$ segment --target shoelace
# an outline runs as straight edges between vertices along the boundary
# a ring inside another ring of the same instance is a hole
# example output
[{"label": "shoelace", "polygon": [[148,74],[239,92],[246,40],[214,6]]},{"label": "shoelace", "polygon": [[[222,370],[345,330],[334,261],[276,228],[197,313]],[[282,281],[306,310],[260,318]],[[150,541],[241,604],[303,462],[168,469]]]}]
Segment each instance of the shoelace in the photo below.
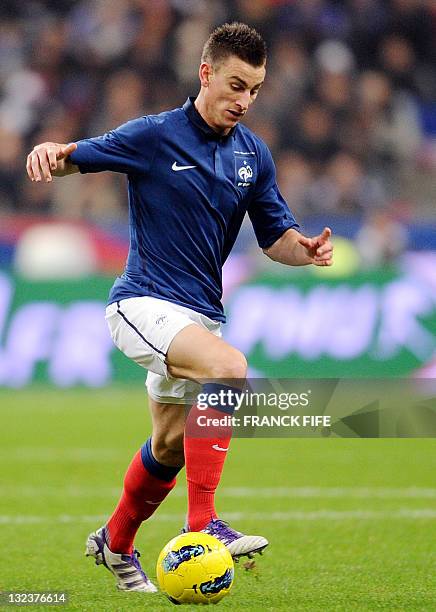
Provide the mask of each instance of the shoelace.
[{"label": "shoelace", "polygon": [[220,536],[224,538],[226,542],[231,542],[239,538],[242,534],[232,529],[225,521],[221,520],[213,520],[211,527],[208,531],[210,531],[212,536],[216,532]]}]

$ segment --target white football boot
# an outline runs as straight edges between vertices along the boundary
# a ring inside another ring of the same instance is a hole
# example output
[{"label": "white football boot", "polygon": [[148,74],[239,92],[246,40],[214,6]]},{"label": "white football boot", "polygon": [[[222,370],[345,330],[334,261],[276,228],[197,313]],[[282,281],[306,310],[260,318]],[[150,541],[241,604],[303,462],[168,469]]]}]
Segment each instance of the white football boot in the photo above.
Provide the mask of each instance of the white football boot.
[{"label": "white football boot", "polygon": [[[223,543],[236,561],[242,556],[253,557],[255,553],[262,554],[263,550],[268,546],[269,542],[265,537],[261,536],[246,535],[233,529],[225,521],[218,519],[212,519],[205,528],[200,531],[213,536]],[[183,531],[190,531],[187,526]]]},{"label": "white football boot", "polygon": [[156,587],[147,576],[142,569],[139,560],[140,553],[135,549],[131,555],[114,553],[107,547],[106,531],[104,526],[88,536],[86,544],[85,555],[94,557],[97,565],[104,565],[115,577],[117,581],[117,588],[122,591],[129,591],[153,593],[158,591]]}]

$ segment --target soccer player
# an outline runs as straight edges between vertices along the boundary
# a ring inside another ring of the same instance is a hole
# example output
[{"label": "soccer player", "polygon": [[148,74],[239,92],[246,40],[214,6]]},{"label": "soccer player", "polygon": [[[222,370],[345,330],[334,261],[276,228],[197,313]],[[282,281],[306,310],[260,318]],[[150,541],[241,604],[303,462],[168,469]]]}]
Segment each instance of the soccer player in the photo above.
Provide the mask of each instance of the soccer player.
[{"label": "soccer player", "polygon": [[[88,537],[85,551],[113,573],[121,590],[151,592],[157,590],[142,569],[133,542],[140,524],[151,516],[175,485],[177,474],[185,464],[188,493],[187,530],[203,531],[221,539],[235,558],[261,551],[269,544],[265,537],[244,535],[217,517],[214,500],[231,437],[230,427],[209,431],[207,436],[195,434],[195,403],[185,422],[184,406],[188,398],[194,402],[198,389],[206,396],[240,388],[248,367],[244,355],[221,338],[220,326],[225,320],[222,304],[222,267],[234,244],[244,216],[248,212],[260,247],[270,259],[288,265],[332,265],[331,229],[325,228],[318,237],[304,237],[277,187],[273,160],[266,144],[240,122],[258,94],[265,78],[266,46],[260,35],[245,24],[235,23],[219,26],[205,43],[199,70],[200,90],[196,98],[189,98],[182,108],[135,119],[102,136],[68,144],[47,142],[36,146],[27,158],[27,171],[31,181],[51,181],[53,176],[105,171],[123,172],[128,176],[130,247],[125,272],[114,282],[105,315],[115,344],[130,358],[148,370],[147,385],[152,422],[152,434],[132,460],[125,476],[123,492],[116,508],[106,524]],[[232,401],[208,410],[210,416],[232,413]]]}]

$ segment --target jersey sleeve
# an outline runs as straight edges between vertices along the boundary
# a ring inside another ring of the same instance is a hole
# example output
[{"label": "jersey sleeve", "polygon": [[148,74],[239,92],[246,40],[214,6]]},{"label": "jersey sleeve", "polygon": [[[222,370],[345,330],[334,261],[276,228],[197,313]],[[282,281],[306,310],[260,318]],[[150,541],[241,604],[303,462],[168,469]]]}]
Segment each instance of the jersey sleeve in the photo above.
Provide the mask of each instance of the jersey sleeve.
[{"label": "jersey sleeve", "polygon": [[264,249],[270,247],[289,228],[299,229],[299,226],[280,192],[276,182],[276,175],[275,166],[270,151],[264,144],[261,150],[260,169],[259,175],[255,186],[255,190],[248,209],[248,214],[252,223],[259,246]]},{"label": "jersey sleeve", "polygon": [[149,171],[154,155],[157,141],[156,134],[156,126],[151,117],[142,117],[130,121],[113,130],[101,136],[82,140],[77,142],[78,148],[69,156],[72,163],[78,166],[81,173],[85,173],[105,171],[111,171],[129,174],[143,173]]}]

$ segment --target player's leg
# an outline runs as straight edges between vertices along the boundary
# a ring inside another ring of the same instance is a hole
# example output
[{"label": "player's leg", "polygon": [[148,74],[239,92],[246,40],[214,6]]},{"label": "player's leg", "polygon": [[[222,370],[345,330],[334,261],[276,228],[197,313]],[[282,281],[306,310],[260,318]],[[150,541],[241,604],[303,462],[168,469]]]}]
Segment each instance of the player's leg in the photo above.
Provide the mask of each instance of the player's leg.
[{"label": "player's leg", "polygon": [[97,564],[103,564],[116,576],[118,589],[148,592],[154,592],[156,588],[143,571],[137,558],[139,553],[133,548],[134,539],[141,524],[152,515],[176,484],[176,475],[183,466],[184,460],[183,446],[184,424],[184,411],[182,406],[158,403],[150,398],[149,404],[152,420],[152,435],[133,457],[125,475],[122,495],[112,515],[105,526],[94,532],[87,539],[86,554],[95,558]]},{"label": "player's leg", "polygon": [[213,333],[197,324],[187,326],[176,334],[168,349],[166,360],[169,374],[175,378],[189,379],[204,383],[208,381],[213,382],[217,380],[228,381],[232,384],[243,386],[247,372],[247,362],[245,356],[238,350]]},{"label": "player's leg", "polygon": [[[175,387],[186,382],[174,379],[167,376],[184,377],[193,380],[207,379],[211,385],[215,378],[244,378],[246,369],[245,359],[242,354],[215,336],[219,334],[219,324],[209,320],[211,332],[206,330],[201,316],[163,301],[148,297],[127,299],[109,306],[105,314],[116,346],[130,358],[149,371],[149,375],[169,384],[167,401],[160,392],[155,400],[168,404],[176,403],[186,395]],[[131,555],[111,551],[107,545],[105,527],[88,536],[87,554],[94,556],[97,563],[102,563],[116,575],[119,588],[126,590],[154,591],[155,589],[142,570],[135,550]],[[185,443],[185,452],[189,458],[191,481],[191,508],[198,509],[200,505],[193,500],[200,489],[204,489],[204,464],[198,461],[200,444],[191,445],[188,441],[188,451]],[[206,476],[206,486],[209,506],[214,497],[224,461],[223,456],[212,458],[207,451],[203,458],[206,463],[216,464],[211,474]],[[169,441],[168,434],[168,422],[158,417],[155,426],[163,435],[158,434],[149,454],[157,462],[162,460]],[[225,543],[237,539],[239,543],[245,536],[231,530],[231,539],[224,528],[223,533]],[[135,474],[143,472],[144,466],[137,458],[134,462],[132,480]],[[203,334],[194,333],[177,338],[186,328],[200,330]],[[171,463],[163,467],[177,469],[179,465]],[[168,362],[170,346],[173,350]],[[168,365],[175,370],[168,372]],[[206,360],[206,367],[201,366]],[[127,478],[130,484],[130,473]],[[200,463],[203,467],[198,471]]]},{"label": "player's leg", "polygon": [[141,523],[152,515],[176,484],[176,476],[184,464],[183,442],[184,426],[184,414],[183,407],[179,405],[160,404],[150,398],[149,404],[152,420],[152,434],[134,456],[125,474],[123,492],[115,510],[107,524],[108,545],[113,552],[131,554],[133,549],[133,542]]},{"label": "player's leg", "polygon": [[[197,427],[197,418],[201,416],[203,422],[212,422],[205,419],[220,419],[230,412],[228,408],[220,405],[200,412],[194,403],[187,420],[184,444],[188,493],[188,506],[187,523],[191,531],[203,530],[209,522],[217,518],[215,507],[215,493],[220,480],[233,429],[225,424],[218,427],[207,426],[203,428]],[[191,378],[202,383],[202,393],[206,394],[211,390],[219,393],[220,388],[225,389],[244,384],[247,367],[245,357],[237,350],[209,331],[197,325],[193,325],[183,329],[176,335],[169,348],[167,355],[168,372],[174,377]]]},{"label": "player's leg", "polygon": [[[186,528],[192,531],[204,530],[224,542],[234,557],[261,551],[269,544],[263,536],[246,536],[234,530],[218,518],[215,507],[215,495],[222,473],[226,456],[230,445],[232,430],[228,417],[233,414],[236,395],[245,383],[247,367],[245,357],[236,349],[209,331],[199,326],[193,325],[183,329],[176,335],[169,348],[167,355],[168,372],[175,377],[191,378],[202,384],[202,394],[205,401],[210,393],[224,399],[219,405],[202,410],[194,403],[186,421],[184,444],[188,494],[188,512]],[[219,425],[199,426],[199,417],[202,423],[219,423]]]},{"label": "player's leg", "polygon": [[[117,508],[109,521],[111,528],[105,526],[90,534],[86,544],[86,554],[95,558],[97,564],[103,564],[117,577],[118,589],[149,592],[157,590],[144,573],[139,563],[137,551],[132,549],[133,538],[141,522],[151,514],[174,485],[175,475],[183,464],[176,459],[177,451],[168,447],[168,443],[183,434],[183,410],[179,407],[172,408],[171,400],[159,402],[167,405],[168,411],[154,409],[151,402],[152,417],[155,431],[152,437],[134,457],[126,473],[124,490]],[[173,306],[163,301],[148,297],[126,299],[110,305],[106,310],[106,318],[115,345],[128,357],[149,371],[148,377],[153,376],[160,380],[166,381],[167,369],[165,362],[167,348],[177,332],[193,322],[187,316],[173,311]],[[173,455],[166,464],[164,458]]]},{"label": "player's leg", "polygon": [[169,403],[157,401],[149,396],[149,405],[152,421],[152,452],[155,459],[161,464],[174,467],[180,469],[184,466],[184,453],[183,444],[185,420],[185,415],[184,404],[178,403]]}]

